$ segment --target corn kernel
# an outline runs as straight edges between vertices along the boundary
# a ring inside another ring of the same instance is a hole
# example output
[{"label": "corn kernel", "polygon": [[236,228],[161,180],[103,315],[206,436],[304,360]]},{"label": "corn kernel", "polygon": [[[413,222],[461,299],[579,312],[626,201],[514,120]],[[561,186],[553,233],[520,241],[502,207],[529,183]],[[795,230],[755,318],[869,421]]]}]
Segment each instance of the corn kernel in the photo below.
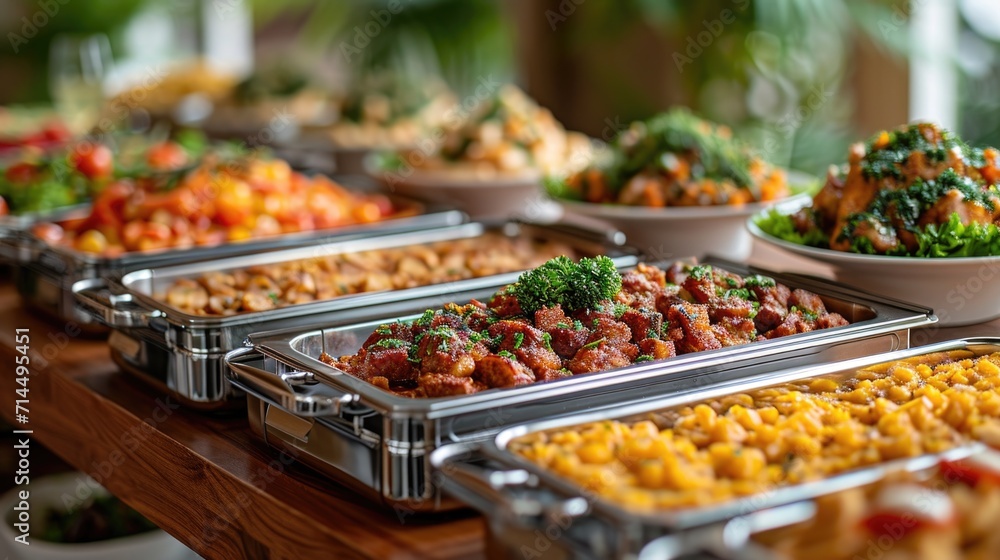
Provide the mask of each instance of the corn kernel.
[{"label": "corn kernel", "polygon": [[976,364],[975,368],[978,373],[986,377],[995,377],[1000,376],[1000,367],[987,359],[981,359]]},{"label": "corn kernel", "polygon": [[762,422],[769,424],[773,424],[776,422],[780,415],[777,409],[769,406],[761,408],[758,412]]},{"label": "corn kernel", "polygon": [[897,404],[902,404],[912,399],[912,393],[910,389],[904,386],[898,385],[891,385],[886,391],[887,397]]},{"label": "corn kernel", "polygon": [[652,489],[659,488],[663,485],[664,465],[661,461],[648,460],[640,463],[637,474],[639,484],[643,487]]},{"label": "corn kernel", "polygon": [[892,369],[892,376],[901,383],[908,383],[914,380],[917,374],[913,369],[905,366],[898,366]]},{"label": "corn kernel", "polygon": [[596,442],[589,442],[580,447],[577,453],[581,461],[590,464],[605,464],[609,462],[613,459],[613,454],[609,445]]},{"label": "corn kernel", "polygon": [[809,385],[810,391],[814,393],[830,392],[834,392],[838,389],[840,384],[835,379],[821,378],[812,381]]},{"label": "corn kernel", "polygon": [[693,410],[699,426],[703,429],[709,430],[714,426],[717,419],[717,413],[710,407],[703,404],[699,404]]}]

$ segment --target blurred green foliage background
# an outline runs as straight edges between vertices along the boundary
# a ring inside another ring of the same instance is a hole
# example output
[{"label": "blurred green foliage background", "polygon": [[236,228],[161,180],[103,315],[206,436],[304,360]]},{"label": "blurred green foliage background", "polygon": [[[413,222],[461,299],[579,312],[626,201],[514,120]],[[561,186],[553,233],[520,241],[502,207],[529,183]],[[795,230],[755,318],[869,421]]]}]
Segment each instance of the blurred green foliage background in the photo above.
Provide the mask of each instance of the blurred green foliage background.
[{"label": "blurred green foliage background", "polygon": [[[841,159],[847,144],[858,137],[850,122],[854,101],[842,92],[851,70],[852,44],[862,36],[893,56],[906,56],[908,39],[906,31],[887,33],[884,23],[910,11],[910,1],[898,0],[533,0],[398,0],[402,8],[358,55],[358,60],[341,66],[349,82],[372,73],[386,70],[417,80],[439,75],[461,94],[474,88],[480,76],[517,80],[525,55],[518,56],[518,42],[525,39],[516,14],[531,9],[540,19],[544,8],[558,11],[568,5],[571,13],[556,23],[544,44],[572,60],[619,48],[638,32],[651,33],[673,49],[641,54],[650,72],[672,72],[674,99],[665,99],[660,92],[644,86],[625,70],[636,61],[593,65],[565,96],[594,92],[611,101],[610,114],[624,120],[644,118],[678,101],[710,118],[733,126],[777,162],[816,172]],[[9,37],[40,9],[38,0],[6,0],[0,28],[7,39],[0,48],[0,71],[9,78],[0,95],[0,102],[43,102],[48,98],[44,71],[49,39],[60,33],[106,32],[118,46],[122,27],[152,0],[48,0],[58,4],[59,12],[14,54]],[[280,21],[298,22],[289,39],[334,65],[357,31],[394,0],[321,1],[317,0],[248,0],[258,32]],[[962,37],[978,37],[980,52],[993,52],[972,69],[961,63],[959,51],[953,55],[960,70],[962,134],[975,143],[1000,144],[1000,83],[996,41],[979,35],[963,20]],[[727,10],[735,16],[718,34],[714,22]],[[697,48],[691,45],[705,31],[712,35],[710,46]],[[609,114],[577,116],[601,121]],[[205,0],[174,0],[188,4]]]}]

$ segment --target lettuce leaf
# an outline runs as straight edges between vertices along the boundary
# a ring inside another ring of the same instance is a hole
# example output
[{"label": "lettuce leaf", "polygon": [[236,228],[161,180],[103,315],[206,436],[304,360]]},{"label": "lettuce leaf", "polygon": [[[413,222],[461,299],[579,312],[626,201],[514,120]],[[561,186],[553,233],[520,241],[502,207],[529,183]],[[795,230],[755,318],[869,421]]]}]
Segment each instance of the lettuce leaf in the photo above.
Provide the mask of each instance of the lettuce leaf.
[{"label": "lettuce leaf", "polygon": [[[941,224],[930,224],[921,231],[915,233],[919,246],[915,252],[909,252],[901,244],[898,252],[893,252],[891,256],[900,256],[930,258],[944,258],[1000,256],[1000,228],[993,224],[962,224],[958,214],[952,214],[947,223]],[[780,213],[774,208],[755,219],[755,223],[762,231],[776,238],[800,245],[823,248],[829,248],[827,236],[822,232],[816,229],[803,234],[796,231],[791,217]],[[865,239],[860,243],[852,244],[852,252],[870,254],[874,254],[874,250],[866,248]]]},{"label": "lettuce leaf", "polygon": [[1000,229],[995,225],[974,223],[966,225],[962,224],[958,214],[952,214],[948,222],[943,224],[931,224],[925,227],[923,231],[915,233],[919,244],[918,250],[911,256],[936,258],[959,257],[1000,256]]},{"label": "lettuce leaf", "polygon": [[829,248],[827,236],[820,230],[814,229],[804,234],[798,232],[795,227],[791,216],[782,214],[776,209],[771,209],[755,219],[755,224],[764,232],[774,237],[796,244],[822,248]]}]

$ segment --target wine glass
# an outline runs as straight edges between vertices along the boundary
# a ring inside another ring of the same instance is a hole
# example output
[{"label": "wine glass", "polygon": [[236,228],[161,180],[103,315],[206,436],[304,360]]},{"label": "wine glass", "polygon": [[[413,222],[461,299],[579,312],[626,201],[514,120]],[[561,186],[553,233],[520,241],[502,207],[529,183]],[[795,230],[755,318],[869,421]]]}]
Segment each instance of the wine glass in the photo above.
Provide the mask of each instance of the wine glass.
[{"label": "wine glass", "polygon": [[50,47],[49,68],[49,89],[57,111],[65,121],[67,126],[74,134],[81,135],[90,131],[98,123],[105,100],[105,80],[112,69],[113,63],[109,40],[105,34],[92,35],[60,35],[54,38]]}]

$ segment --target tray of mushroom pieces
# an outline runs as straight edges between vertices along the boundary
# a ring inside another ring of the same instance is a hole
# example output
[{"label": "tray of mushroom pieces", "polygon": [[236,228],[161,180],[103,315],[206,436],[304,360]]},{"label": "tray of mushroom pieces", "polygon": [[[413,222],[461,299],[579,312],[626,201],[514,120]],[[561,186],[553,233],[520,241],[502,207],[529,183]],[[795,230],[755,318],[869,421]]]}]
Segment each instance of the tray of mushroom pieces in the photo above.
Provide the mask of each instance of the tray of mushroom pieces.
[{"label": "tray of mushroom pieces", "polygon": [[1000,548],[995,528],[1000,512],[1000,356],[1000,339],[977,337],[808,367],[778,369],[768,374],[701,387],[691,384],[668,396],[626,406],[612,414],[588,412],[509,427],[483,442],[454,444],[436,449],[431,459],[447,492],[486,513],[497,555],[614,558],[824,559],[883,558],[909,560],[997,558]]},{"label": "tray of mushroom pieces", "polygon": [[231,383],[248,394],[250,425],[271,447],[296,454],[302,462],[386,504],[415,511],[448,509],[458,504],[443,495],[429,454],[445,444],[486,439],[508,425],[586,410],[610,411],[681,388],[755,375],[782,366],[814,364],[908,347],[910,329],[934,322],[930,310],[868,296],[833,283],[795,275],[778,274],[723,261],[644,263],[622,270],[598,256],[574,262],[559,257],[520,275],[514,283],[497,290],[454,290],[443,303],[386,318],[252,334],[244,347],[227,355]]},{"label": "tray of mushroom pieces", "polygon": [[81,307],[98,322],[114,328],[110,338],[112,357],[123,369],[171,393],[187,406],[211,410],[243,407],[242,395],[224,379],[224,353],[240,346],[249,333],[339,320],[361,321],[378,313],[410,312],[409,300],[425,300],[420,306],[435,305],[448,293],[460,287],[494,289],[516,279],[518,273],[557,255],[583,256],[606,254],[620,267],[637,262],[617,232],[604,233],[560,224],[539,225],[513,222],[490,225],[477,223],[330,242],[319,245],[191,263],[149,267],[126,273],[120,280],[105,278],[77,282],[74,288]]}]

